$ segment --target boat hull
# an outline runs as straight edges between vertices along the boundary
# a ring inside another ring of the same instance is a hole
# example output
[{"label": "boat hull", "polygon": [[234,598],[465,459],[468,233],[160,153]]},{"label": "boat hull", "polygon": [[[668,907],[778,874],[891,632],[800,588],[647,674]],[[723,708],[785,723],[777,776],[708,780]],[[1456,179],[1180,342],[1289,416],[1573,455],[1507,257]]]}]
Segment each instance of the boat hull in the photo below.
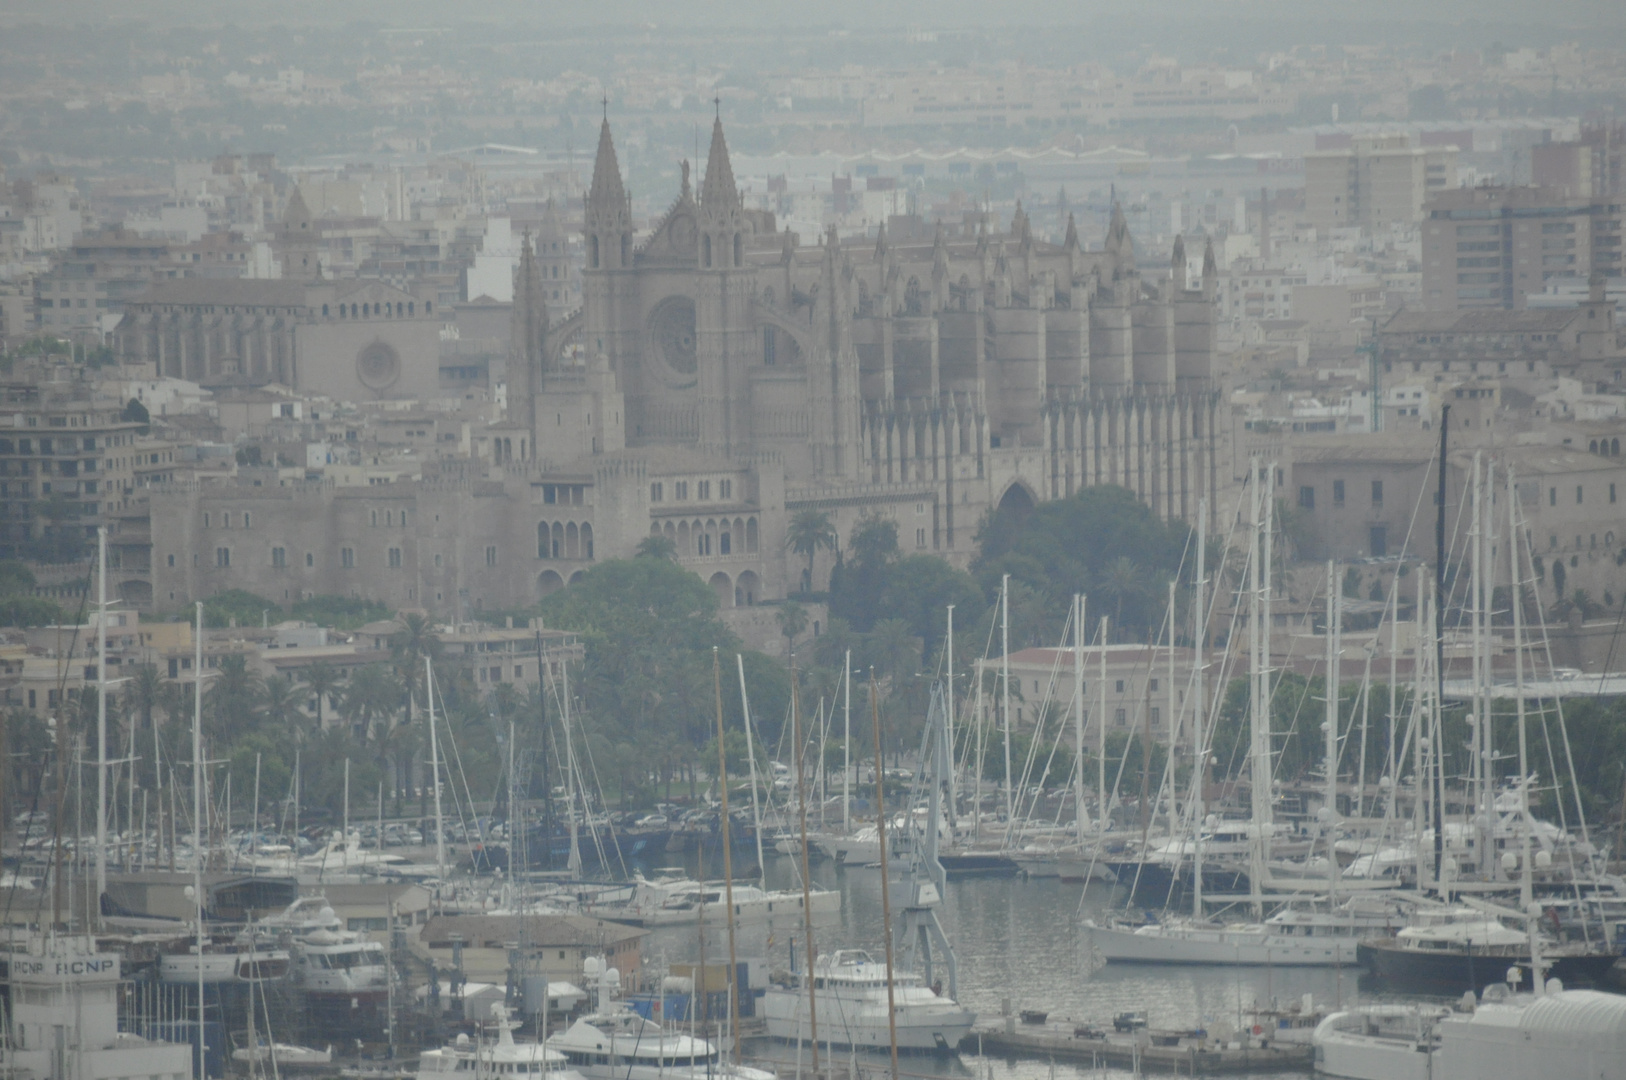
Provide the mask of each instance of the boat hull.
[{"label": "boat hull", "polygon": [[[885,1005],[876,1008],[869,1003],[821,995],[818,1000],[819,1044],[866,1049],[889,1050],[890,1032]],[[975,1013],[953,1005],[913,1013],[900,1009],[897,1021],[897,1044],[900,1051],[927,1053],[953,1053],[975,1022]],[[808,1008],[804,996],[794,991],[772,988],[764,996],[762,1004],[769,1036],[791,1042],[807,1040],[809,1029]]]},{"label": "boat hull", "polygon": [[1357,945],[1353,938],[1317,937],[1296,938],[1220,928],[1183,930],[1176,934],[1137,933],[1132,930],[1109,927],[1087,927],[1090,944],[1107,962],[1118,963],[1304,967],[1355,966]]},{"label": "boat hull", "polygon": [[[1398,987],[1413,987],[1439,992],[1479,991],[1486,985],[1503,981],[1509,968],[1520,968],[1522,985],[1529,986],[1531,960],[1528,948],[1514,951],[1492,948],[1471,947],[1460,951],[1429,952],[1401,947],[1392,939],[1362,942],[1358,950],[1358,961],[1375,977]],[[1600,952],[1577,955],[1543,956],[1548,978],[1557,978],[1566,984],[1591,984],[1602,981],[1619,957],[1612,953]]]}]

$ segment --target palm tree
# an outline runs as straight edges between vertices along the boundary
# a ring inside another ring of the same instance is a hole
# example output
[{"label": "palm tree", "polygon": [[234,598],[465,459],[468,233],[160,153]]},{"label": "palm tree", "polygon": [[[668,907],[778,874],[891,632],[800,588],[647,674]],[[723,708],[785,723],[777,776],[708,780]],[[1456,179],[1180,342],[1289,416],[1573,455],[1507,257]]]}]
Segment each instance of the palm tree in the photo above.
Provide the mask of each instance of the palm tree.
[{"label": "palm tree", "polygon": [[805,631],[809,622],[806,610],[802,605],[793,601],[787,601],[779,606],[776,616],[782,635],[787,638],[787,655],[793,652],[795,638]]},{"label": "palm tree", "polygon": [[239,735],[252,726],[257,719],[256,707],[263,691],[263,681],[249,668],[246,654],[231,654],[221,657],[216,670],[216,677],[205,695],[206,715],[212,722],[211,737]]},{"label": "palm tree", "polygon": [[356,738],[365,739],[371,737],[374,725],[381,720],[387,722],[401,701],[401,690],[388,665],[383,663],[373,663],[357,670],[345,690],[338,707],[341,714],[351,724]]},{"label": "palm tree", "polygon": [[644,557],[671,560],[675,560],[677,556],[677,548],[674,540],[661,534],[653,534],[640,541],[635,552],[635,557]]},{"label": "palm tree", "polygon": [[1098,591],[1112,599],[1115,605],[1113,629],[1117,630],[1123,626],[1123,611],[1126,601],[1133,607],[1142,599],[1145,588],[1145,580],[1141,569],[1126,556],[1120,556],[1107,566],[1097,586]]},{"label": "palm tree", "polygon": [[316,700],[316,718],[318,730],[324,728],[324,699],[330,698],[345,684],[338,669],[326,663],[315,663],[302,672],[303,683]]},{"label": "palm tree", "polygon": [[302,734],[306,721],[306,716],[301,706],[305,695],[291,679],[278,675],[266,679],[262,688],[260,713],[263,722],[270,726],[274,737],[286,733]]},{"label": "palm tree", "polygon": [[913,675],[920,662],[921,652],[920,640],[914,633],[908,622],[902,619],[886,619],[878,622],[867,637],[871,652],[883,674],[891,676],[894,690],[899,688],[903,680]]},{"label": "palm tree", "polygon": [[837,536],[827,512],[811,508],[796,511],[787,525],[786,549],[807,556],[808,563],[803,582],[803,592],[811,592],[812,588],[815,557],[820,548],[834,550],[837,542]]},{"label": "palm tree", "polygon": [[133,713],[139,716],[144,730],[152,728],[154,710],[159,707],[161,690],[163,683],[156,665],[145,664],[137,666],[125,687],[124,694]]}]

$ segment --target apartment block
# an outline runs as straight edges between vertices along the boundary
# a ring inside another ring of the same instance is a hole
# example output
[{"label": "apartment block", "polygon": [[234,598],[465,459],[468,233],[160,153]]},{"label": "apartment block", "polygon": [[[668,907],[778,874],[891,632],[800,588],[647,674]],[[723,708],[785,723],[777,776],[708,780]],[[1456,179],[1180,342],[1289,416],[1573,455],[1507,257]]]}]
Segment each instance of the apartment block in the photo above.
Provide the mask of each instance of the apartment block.
[{"label": "apartment block", "polygon": [[1355,227],[1374,229],[1418,223],[1428,198],[1455,185],[1458,150],[1455,146],[1413,147],[1407,135],[1360,136],[1348,148],[1313,152],[1305,155],[1305,207],[1307,220],[1319,230]]},{"label": "apartment block", "polygon": [[1561,188],[1522,186],[1466,188],[1442,192],[1429,200],[1422,232],[1423,305],[1428,310],[1451,311],[1467,308],[1524,309],[1529,295],[1542,292],[1551,282],[1586,282],[1595,269],[1607,277],[1621,275],[1622,197],[1569,197]]}]

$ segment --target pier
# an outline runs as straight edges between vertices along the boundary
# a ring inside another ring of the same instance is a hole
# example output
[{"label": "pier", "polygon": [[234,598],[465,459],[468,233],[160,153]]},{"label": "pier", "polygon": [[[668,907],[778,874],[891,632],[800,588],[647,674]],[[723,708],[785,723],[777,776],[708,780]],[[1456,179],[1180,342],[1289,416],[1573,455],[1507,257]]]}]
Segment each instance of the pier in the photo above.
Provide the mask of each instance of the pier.
[{"label": "pier", "polygon": [[1041,1024],[1016,1022],[1014,1017],[1002,1017],[978,1024],[959,1045],[962,1052],[1013,1058],[1029,1058],[1194,1076],[1294,1071],[1307,1073],[1313,1066],[1313,1047],[1299,1043],[1278,1044],[1260,1036],[1239,1037],[1226,1041],[1205,1033],[1144,1028],[1118,1033],[1111,1027],[1065,1021],[1047,1021]]}]

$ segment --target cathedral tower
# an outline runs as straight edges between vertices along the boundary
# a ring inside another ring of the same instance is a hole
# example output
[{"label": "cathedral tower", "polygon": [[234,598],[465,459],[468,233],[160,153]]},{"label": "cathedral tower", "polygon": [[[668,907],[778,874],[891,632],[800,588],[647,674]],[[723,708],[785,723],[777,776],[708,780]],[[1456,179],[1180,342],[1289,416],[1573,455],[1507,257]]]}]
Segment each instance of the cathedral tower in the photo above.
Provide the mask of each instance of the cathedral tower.
[{"label": "cathedral tower", "polygon": [[507,413],[510,424],[524,429],[526,443],[521,455],[526,461],[536,458],[536,397],[540,387],[540,376],[545,363],[545,343],[548,321],[543,279],[528,230],[523,239],[519,263],[514,272],[514,281],[507,380]]},{"label": "cathedral tower", "polygon": [[750,308],[753,276],[745,267],[744,252],[748,222],[735,182],[719,115],[714,125],[699,201],[699,228],[698,277],[695,290],[695,337],[698,392],[698,435],[702,449],[725,455],[747,447],[751,429],[751,394],[748,373],[759,352]]}]

